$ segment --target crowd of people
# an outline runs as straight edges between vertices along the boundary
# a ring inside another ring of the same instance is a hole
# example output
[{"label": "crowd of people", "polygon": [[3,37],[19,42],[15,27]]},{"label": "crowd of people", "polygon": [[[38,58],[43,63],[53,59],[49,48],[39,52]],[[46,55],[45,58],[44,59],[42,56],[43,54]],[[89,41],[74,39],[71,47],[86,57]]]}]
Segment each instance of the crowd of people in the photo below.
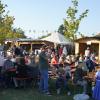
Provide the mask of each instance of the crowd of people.
[{"label": "crowd of people", "polygon": [[[97,64],[95,57],[95,54],[90,52],[89,49],[89,47],[87,48],[84,55],[79,54],[75,55],[70,55],[68,51],[67,50],[66,46],[59,46],[58,50],[51,46],[44,45],[41,47],[39,53],[38,50],[35,54],[35,52],[28,53],[30,52],[26,52],[26,50],[21,47],[17,47],[14,45],[12,49],[11,47],[11,52],[9,53],[7,53],[6,57],[0,55],[0,85],[2,85],[5,87],[10,87],[12,83],[10,82],[13,82],[15,88],[20,88],[18,87],[23,86],[23,82],[20,82],[16,79],[20,78],[24,78],[28,77],[29,78],[28,82],[34,80],[35,80],[37,85],[38,85],[39,89],[40,92],[45,94],[50,95],[49,87],[49,83],[48,83],[50,75],[48,74],[50,69],[52,74],[57,77],[56,78],[55,86],[56,88],[57,94],[59,94],[62,92],[62,88],[64,88],[66,89],[66,93],[67,95],[71,95],[71,91],[68,84],[69,80],[72,80],[72,83],[76,84],[74,85],[79,85],[83,87],[83,94],[87,94],[88,92],[88,80],[84,77],[87,76],[87,73],[96,71],[96,66],[98,66],[98,62]],[[100,72],[97,72],[96,75],[96,84],[93,90],[92,92],[91,90],[91,95],[93,92],[93,98],[96,100],[100,100]],[[98,88],[99,86],[99,93],[97,96]],[[92,84],[92,81],[91,82]]]}]

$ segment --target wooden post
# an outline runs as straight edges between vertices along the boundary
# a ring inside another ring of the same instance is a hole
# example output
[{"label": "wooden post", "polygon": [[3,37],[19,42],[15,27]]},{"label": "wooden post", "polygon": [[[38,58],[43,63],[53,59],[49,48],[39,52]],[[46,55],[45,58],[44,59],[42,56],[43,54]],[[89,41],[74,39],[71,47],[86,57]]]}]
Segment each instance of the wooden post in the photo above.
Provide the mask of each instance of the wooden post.
[{"label": "wooden post", "polygon": [[31,50],[30,50],[32,53],[33,49],[33,44],[31,42]]},{"label": "wooden post", "polygon": [[78,54],[79,52],[79,43],[75,43],[75,54]]}]

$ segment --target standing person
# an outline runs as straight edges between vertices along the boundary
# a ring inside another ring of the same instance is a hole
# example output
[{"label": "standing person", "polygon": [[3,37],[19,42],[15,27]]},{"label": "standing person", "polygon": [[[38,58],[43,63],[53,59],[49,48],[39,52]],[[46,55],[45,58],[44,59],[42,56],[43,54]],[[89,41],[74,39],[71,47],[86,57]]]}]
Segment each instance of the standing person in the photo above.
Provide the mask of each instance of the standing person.
[{"label": "standing person", "polygon": [[4,64],[4,60],[5,61],[3,56],[1,54],[0,57],[0,73],[1,71],[1,70]]},{"label": "standing person", "polygon": [[20,48],[15,46],[14,49],[14,53],[17,57],[18,56],[21,54],[20,49]]},{"label": "standing person", "polygon": [[88,46],[87,49],[85,51],[85,55],[86,59],[88,57],[90,57],[90,48]]},{"label": "standing person", "polygon": [[100,70],[96,72],[96,77],[95,75],[96,80],[96,84],[93,90],[93,100],[100,100]]},{"label": "standing person", "polygon": [[90,73],[91,72],[94,70],[95,70],[95,63],[89,58],[91,57],[87,57],[86,64],[87,67]]},{"label": "standing person", "polygon": [[62,54],[63,52],[63,47],[61,45],[58,50],[59,58]]},{"label": "standing person", "polygon": [[1,54],[0,56],[0,86],[3,82],[2,81],[2,69],[4,64],[4,60],[5,61],[3,56]]},{"label": "standing person", "polygon": [[63,53],[66,57],[68,53],[67,50],[66,45],[65,47],[64,45],[62,53]]},{"label": "standing person", "polygon": [[48,88],[48,66],[49,68],[48,58],[46,54],[46,47],[44,44],[41,49],[41,53],[39,55],[39,61],[40,75],[40,83],[39,87],[40,91],[48,95],[50,94]]}]

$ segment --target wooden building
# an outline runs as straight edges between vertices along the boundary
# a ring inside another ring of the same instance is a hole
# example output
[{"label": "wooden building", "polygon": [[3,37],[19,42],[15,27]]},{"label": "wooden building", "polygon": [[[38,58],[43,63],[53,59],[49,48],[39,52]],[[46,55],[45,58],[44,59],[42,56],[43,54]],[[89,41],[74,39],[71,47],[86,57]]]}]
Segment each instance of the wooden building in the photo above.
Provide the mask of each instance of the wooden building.
[{"label": "wooden building", "polygon": [[95,36],[93,37],[88,37],[80,38],[76,40],[75,41],[75,54],[79,54],[77,53],[84,55],[85,51],[87,47],[90,47],[90,51],[96,54],[96,56],[100,62],[100,36]]},{"label": "wooden building", "polygon": [[17,39],[7,39],[5,40],[5,44],[7,48],[7,49],[14,45],[18,46],[22,46],[26,48],[25,49],[28,51],[31,51],[36,49],[40,49],[42,45],[46,44],[47,45],[53,45],[53,43],[47,41],[41,40],[35,40],[28,38],[23,38],[25,39],[19,38]]}]

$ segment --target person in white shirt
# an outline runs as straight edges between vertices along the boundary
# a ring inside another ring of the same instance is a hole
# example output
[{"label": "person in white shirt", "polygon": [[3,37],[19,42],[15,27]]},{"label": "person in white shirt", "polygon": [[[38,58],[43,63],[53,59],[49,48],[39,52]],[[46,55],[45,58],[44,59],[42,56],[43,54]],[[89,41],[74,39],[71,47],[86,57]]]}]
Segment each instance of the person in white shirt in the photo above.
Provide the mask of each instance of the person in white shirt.
[{"label": "person in white shirt", "polygon": [[85,57],[89,57],[90,55],[90,48],[88,46],[87,49],[85,51]]},{"label": "person in white shirt", "polygon": [[63,48],[63,52],[62,52],[66,57],[67,55],[67,50],[65,46]]}]

